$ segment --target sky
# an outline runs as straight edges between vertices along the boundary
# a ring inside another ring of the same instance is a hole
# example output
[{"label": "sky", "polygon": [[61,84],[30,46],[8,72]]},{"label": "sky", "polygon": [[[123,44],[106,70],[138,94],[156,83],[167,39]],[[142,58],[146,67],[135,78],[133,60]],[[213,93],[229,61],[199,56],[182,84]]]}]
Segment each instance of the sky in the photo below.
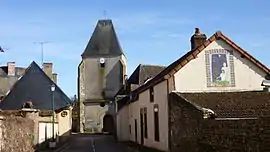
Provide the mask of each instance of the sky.
[{"label": "sky", "polygon": [[270,64],[270,50],[268,46],[270,42],[270,0],[247,0],[243,1],[229,0],[224,1],[210,0],[205,1],[153,0],[77,0],[0,0],[0,45],[6,50],[5,53],[0,53],[0,65],[5,65],[9,61],[15,61],[17,66],[26,67],[33,61],[41,64],[41,46],[34,42],[49,42],[44,45],[44,55],[43,62],[53,62],[54,72],[58,74],[58,84],[69,97],[77,94],[77,68],[81,60],[81,56],[86,46],[99,19],[112,19],[121,46],[127,58],[128,74],[129,76],[139,64],[168,65],[183,55],[190,50],[190,38],[197,27],[205,34],[209,37],[217,31],[220,31],[268,67]]}]

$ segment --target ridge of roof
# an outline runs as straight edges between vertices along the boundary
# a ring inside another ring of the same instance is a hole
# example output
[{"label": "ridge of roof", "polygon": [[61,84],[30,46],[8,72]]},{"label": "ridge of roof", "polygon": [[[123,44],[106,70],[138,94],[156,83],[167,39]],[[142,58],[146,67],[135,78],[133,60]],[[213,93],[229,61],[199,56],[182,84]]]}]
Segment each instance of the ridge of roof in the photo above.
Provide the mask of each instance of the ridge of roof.
[{"label": "ridge of roof", "polygon": [[213,35],[206,40],[203,44],[198,47],[194,49],[189,51],[177,60],[172,63],[163,70],[146,84],[140,87],[133,91],[137,92],[141,92],[145,90],[151,86],[160,82],[165,79],[167,79],[171,77],[172,76],[183,67],[192,60],[196,58],[199,53],[201,52],[214,41],[221,39],[227,43],[236,51],[237,51],[244,56],[249,59],[252,63],[256,65],[269,75],[270,75],[270,69],[268,68],[259,61],[252,56],[244,50],[239,46],[237,45],[227,37],[220,31],[216,31]]},{"label": "ridge of roof", "polygon": [[205,108],[201,106],[191,101],[190,101],[186,98],[179,92],[172,92],[171,94],[178,96],[179,96],[185,100],[185,102],[186,102],[193,106],[197,109],[203,111],[203,108]]},{"label": "ridge of roof", "polygon": [[168,66],[161,65],[147,64],[139,64],[142,66],[157,67],[166,67]]}]

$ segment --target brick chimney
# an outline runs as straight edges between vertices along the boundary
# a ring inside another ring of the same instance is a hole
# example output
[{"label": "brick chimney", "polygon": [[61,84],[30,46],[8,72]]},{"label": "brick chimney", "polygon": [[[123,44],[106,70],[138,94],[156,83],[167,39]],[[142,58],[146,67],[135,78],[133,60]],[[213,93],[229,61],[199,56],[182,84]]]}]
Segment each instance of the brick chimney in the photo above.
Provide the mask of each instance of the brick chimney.
[{"label": "brick chimney", "polygon": [[47,75],[48,76],[53,80],[53,72],[52,74],[53,68],[52,70],[53,63],[43,63],[43,70]]},{"label": "brick chimney", "polygon": [[57,83],[57,75],[58,74],[54,73],[52,75],[52,80],[53,80],[56,85]]},{"label": "brick chimney", "polygon": [[195,28],[195,32],[191,38],[191,50],[193,50],[200,46],[205,42],[207,38],[205,34],[200,33],[200,29],[199,28]]},{"label": "brick chimney", "polygon": [[7,72],[8,76],[15,76],[15,62],[8,62],[7,65],[8,71],[7,69],[8,74]]}]

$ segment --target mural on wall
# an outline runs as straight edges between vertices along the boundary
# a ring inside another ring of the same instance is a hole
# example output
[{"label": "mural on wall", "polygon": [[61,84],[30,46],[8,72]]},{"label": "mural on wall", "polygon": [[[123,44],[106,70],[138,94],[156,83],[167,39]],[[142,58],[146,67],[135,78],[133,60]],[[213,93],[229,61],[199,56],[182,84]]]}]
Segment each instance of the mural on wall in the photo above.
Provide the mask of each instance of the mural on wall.
[{"label": "mural on wall", "polygon": [[235,86],[234,67],[234,65],[232,51],[231,51],[224,49],[212,49],[214,50],[209,50],[205,53],[207,77],[207,86],[210,87],[230,87]]}]

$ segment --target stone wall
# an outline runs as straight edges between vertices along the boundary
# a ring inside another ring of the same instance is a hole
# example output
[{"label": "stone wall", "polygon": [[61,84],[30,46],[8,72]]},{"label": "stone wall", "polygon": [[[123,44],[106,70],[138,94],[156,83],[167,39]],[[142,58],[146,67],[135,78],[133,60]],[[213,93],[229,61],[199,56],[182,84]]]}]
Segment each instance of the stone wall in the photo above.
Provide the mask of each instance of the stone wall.
[{"label": "stone wall", "polygon": [[4,117],[0,116],[0,150],[2,150],[4,145],[3,136],[3,121]]},{"label": "stone wall", "polygon": [[233,119],[229,120],[221,119],[203,119],[202,111],[191,104],[187,102],[183,101],[176,100],[170,95],[169,109],[169,113],[170,143],[170,148],[172,152],[177,152],[181,151],[190,152],[199,152],[203,151],[212,152],[227,152],[231,151],[242,152],[265,152],[270,151],[270,146],[269,148],[270,140],[270,118],[258,119],[239,119],[241,120]]},{"label": "stone wall", "polygon": [[169,144],[170,150],[173,152],[178,152],[182,151],[187,152],[195,152],[194,148],[198,146],[197,142],[199,129],[198,127],[202,118],[202,113],[196,108],[192,105],[186,102],[180,102],[175,99],[173,95],[170,95],[169,98]]},{"label": "stone wall", "polygon": [[3,152],[30,152],[34,151],[34,142],[35,138],[34,134],[35,130],[34,125],[34,121],[28,118],[23,117],[19,116],[10,115],[2,117],[1,126],[1,134],[0,139],[1,143],[1,147],[0,151]]},{"label": "stone wall", "polygon": [[209,151],[221,151],[254,152],[270,152],[270,119],[269,119],[237,120],[205,120],[201,123],[200,130],[200,135],[198,139],[198,143],[202,149]]}]

